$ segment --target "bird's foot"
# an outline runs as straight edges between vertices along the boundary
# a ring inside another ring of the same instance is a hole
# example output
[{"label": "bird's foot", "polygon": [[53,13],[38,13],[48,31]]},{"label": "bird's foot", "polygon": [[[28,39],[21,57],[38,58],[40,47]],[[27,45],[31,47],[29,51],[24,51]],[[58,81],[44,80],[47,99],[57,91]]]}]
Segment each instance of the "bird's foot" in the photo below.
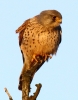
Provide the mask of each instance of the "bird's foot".
[{"label": "bird's foot", "polygon": [[36,58],[37,55],[34,54],[32,58],[31,62],[35,61],[38,62],[38,60]]},{"label": "bird's foot", "polygon": [[[37,58],[35,57],[39,56],[43,57],[44,61],[48,60],[49,57],[51,60],[52,56],[50,54],[46,54],[42,55],[44,54],[36,55],[34,54],[32,58],[31,62],[35,61],[38,62]],[[42,62],[42,61],[43,60],[39,61]]]},{"label": "bird's foot", "polygon": [[49,57],[51,60],[52,56],[49,54],[45,54],[44,57],[44,61],[46,61]]},{"label": "bird's foot", "polygon": [[[42,60],[44,56],[41,54],[35,54],[37,55],[34,54],[31,61],[32,63],[34,61],[42,63],[44,61]],[[41,60],[38,61],[37,58],[38,57],[42,58],[41,59]]]}]

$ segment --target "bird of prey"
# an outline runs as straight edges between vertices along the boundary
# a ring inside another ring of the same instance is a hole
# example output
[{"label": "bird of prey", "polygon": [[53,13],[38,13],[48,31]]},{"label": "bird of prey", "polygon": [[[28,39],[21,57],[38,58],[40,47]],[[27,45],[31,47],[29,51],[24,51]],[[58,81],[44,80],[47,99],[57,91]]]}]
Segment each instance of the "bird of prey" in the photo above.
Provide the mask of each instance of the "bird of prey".
[{"label": "bird of prey", "polygon": [[[49,58],[55,54],[56,54],[57,51],[60,43],[61,43],[61,36],[62,30],[60,25],[62,22],[62,17],[61,13],[56,10],[46,10],[42,11],[39,15],[37,15],[32,18],[26,20],[16,31],[16,33],[19,33],[19,44],[23,57],[23,62],[28,64],[28,66],[29,66],[31,62],[35,61],[39,62],[38,61],[36,58],[37,56],[41,56],[44,57],[44,61],[45,61]],[[27,70],[31,68],[29,67],[28,67]]]}]

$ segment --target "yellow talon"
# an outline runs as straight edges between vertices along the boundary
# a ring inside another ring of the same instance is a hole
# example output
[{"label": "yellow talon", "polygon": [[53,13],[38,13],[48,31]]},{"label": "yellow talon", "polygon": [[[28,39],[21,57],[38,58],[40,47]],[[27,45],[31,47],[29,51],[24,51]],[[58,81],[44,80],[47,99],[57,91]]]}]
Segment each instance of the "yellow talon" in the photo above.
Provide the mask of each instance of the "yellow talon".
[{"label": "yellow talon", "polygon": [[34,54],[31,61],[32,62],[35,60],[37,62],[39,61],[36,59],[36,55]]}]

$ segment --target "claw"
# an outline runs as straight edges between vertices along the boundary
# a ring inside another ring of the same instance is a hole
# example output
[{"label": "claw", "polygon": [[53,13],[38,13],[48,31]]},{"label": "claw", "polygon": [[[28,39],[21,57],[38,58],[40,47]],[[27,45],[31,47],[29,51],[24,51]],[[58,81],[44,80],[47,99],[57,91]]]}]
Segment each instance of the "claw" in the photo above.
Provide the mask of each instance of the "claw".
[{"label": "claw", "polygon": [[52,56],[48,54],[45,54],[44,57],[44,61],[46,61],[49,57],[51,60]]},{"label": "claw", "polygon": [[[45,54],[43,55],[44,54],[40,55],[40,56],[44,57],[44,61],[46,61],[49,57],[51,60],[52,56],[49,54]],[[31,61],[32,62],[35,60],[37,63],[38,61],[36,58],[37,56],[39,56],[34,54]],[[42,62],[42,61],[41,60],[41,62]]]},{"label": "claw", "polygon": [[32,60],[30,61],[33,62],[35,60],[37,63],[38,61],[36,58],[37,54],[36,56],[34,53]]}]

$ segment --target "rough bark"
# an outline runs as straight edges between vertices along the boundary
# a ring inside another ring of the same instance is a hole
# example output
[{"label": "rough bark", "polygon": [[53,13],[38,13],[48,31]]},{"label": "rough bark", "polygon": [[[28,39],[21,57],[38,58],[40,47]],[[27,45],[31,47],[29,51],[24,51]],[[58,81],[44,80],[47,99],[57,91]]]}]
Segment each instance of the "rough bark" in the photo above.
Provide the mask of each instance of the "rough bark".
[{"label": "rough bark", "polygon": [[[32,81],[34,75],[39,69],[43,64],[44,62],[45,61],[41,58],[43,57],[37,57],[38,62],[36,62],[36,61],[31,64],[32,65],[29,71],[28,69],[26,72],[23,71],[22,75],[21,75],[19,83],[19,88],[18,86],[19,90],[22,90],[22,100],[36,100],[37,97],[40,90],[39,90],[41,87],[39,89],[38,86],[42,86],[40,84],[35,86],[37,86],[38,89],[37,90],[34,95],[29,97],[30,87],[30,85]],[[30,99],[31,98],[33,99]]]}]

